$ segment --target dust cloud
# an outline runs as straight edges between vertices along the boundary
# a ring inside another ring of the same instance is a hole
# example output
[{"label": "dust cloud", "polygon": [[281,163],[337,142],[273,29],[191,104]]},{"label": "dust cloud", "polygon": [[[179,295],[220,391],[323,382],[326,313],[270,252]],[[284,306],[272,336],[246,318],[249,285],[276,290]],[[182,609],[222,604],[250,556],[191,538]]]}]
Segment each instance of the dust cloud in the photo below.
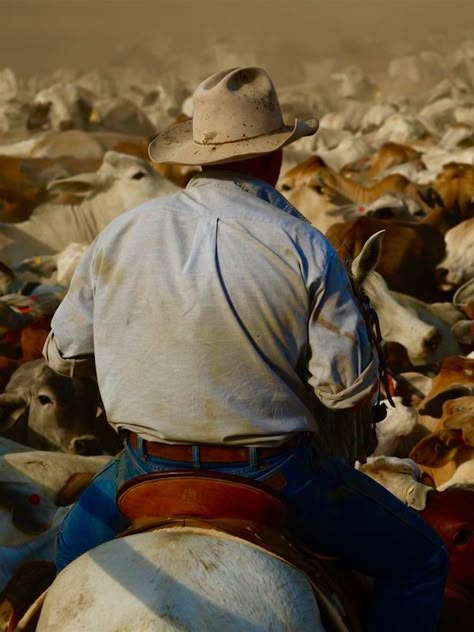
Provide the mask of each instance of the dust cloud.
[{"label": "dust cloud", "polygon": [[9,66],[22,78],[51,72],[60,67],[73,67],[83,72],[104,71],[111,67],[138,67],[150,73],[176,72],[193,81],[220,68],[248,63],[255,63],[267,67],[277,83],[297,83],[305,79],[305,64],[331,57],[342,67],[351,63],[361,64],[367,72],[383,72],[390,57],[427,48],[445,51],[474,36],[472,0],[305,0],[0,0],[0,68]]}]

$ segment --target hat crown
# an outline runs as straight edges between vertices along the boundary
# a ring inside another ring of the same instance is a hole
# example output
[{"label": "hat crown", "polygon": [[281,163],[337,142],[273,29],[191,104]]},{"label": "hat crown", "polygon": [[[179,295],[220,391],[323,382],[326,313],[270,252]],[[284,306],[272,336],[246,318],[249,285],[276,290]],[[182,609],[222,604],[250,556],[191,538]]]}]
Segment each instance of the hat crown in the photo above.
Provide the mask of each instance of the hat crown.
[{"label": "hat crown", "polygon": [[277,95],[271,79],[263,69],[255,67],[245,67],[221,71],[204,80],[197,88],[193,96],[193,139],[196,144],[212,145],[245,140],[283,129],[284,123]]}]

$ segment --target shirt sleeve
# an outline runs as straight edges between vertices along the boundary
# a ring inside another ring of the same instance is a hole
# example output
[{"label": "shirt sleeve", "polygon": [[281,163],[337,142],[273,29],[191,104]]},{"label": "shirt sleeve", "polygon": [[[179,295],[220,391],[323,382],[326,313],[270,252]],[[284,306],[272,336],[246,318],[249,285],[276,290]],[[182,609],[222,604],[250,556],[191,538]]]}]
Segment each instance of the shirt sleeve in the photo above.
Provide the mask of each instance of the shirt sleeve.
[{"label": "shirt sleeve", "polygon": [[348,275],[341,261],[333,250],[330,256],[324,277],[315,289],[312,299],[308,336],[309,344],[309,382],[321,403],[329,409],[338,410],[354,407],[368,402],[375,392],[378,384],[378,358],[374,355],[364,319],[361,313],[358,302],[353,293]]},{"label": "shirt sleeve", "polygon": [[57,372],[65,375],[82,377],[95,374],[93,326],[95,274],[94,276],[95,241],[83,255],[73,276],[68,292],[56,311],[51,323],[51,331],[43,349],[43,354],[49,366]]}]

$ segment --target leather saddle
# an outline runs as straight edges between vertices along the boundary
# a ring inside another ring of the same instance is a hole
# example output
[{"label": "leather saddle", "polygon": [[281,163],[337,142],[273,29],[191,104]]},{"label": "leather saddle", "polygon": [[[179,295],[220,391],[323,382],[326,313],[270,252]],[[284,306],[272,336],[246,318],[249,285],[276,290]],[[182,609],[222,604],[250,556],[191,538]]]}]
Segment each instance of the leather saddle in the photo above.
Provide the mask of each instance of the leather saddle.
[{"label": "leather saddle", "polygon": [[332,630],[358,632],[363,629],[362,623],[367,605],[369,591],[367,581],[334,559],[318,555],[291,536],[285,528],[287,509],[283,501],[269,488],[263,484],[236,476],[201,471],[195,472],[181,471],[150,474],[134,478],[123,485],[117,493],[117,507],[131,521],[131,526],[118,537],[163,528],[194,527],[219,531],[247,541],[284,560],[306,574],[314,590],[325,629]]}]

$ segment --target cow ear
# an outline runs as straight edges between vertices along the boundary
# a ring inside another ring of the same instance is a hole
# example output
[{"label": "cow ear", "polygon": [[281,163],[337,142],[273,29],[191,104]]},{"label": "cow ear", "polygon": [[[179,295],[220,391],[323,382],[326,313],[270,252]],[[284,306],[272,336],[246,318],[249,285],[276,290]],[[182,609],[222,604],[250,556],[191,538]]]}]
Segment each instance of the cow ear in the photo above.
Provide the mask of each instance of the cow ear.
[{"label": "cow ear", "polygon": [[351,269],[352,275],[360,284],[365,278],[377,265],[379,261],[382,249],[382,241],[385,230],[381,230],[370,237],[363,246],[362,250],[352,263]]},{"label": "cow ear", "polygon": [[96,190],[99,185],[99,178],[97,173],[83,173],[71,177],[52,180],[46,187],[48,191],[54,194],[65,193],[70,193],[78,195],[87,195]]},{"label": "cow ear", "polygon": [[444,422],[444,427],[449,430],[461,430],[464,443],[469,446],[474,447],[474,421],[472,411],[463,411],[463,412],[455,414],[447,418]]},{"label": "cow ear", "polygon": [[421,511],[425,509],[427,500],[427,495],[431,488],[414,480],[413,486],[408,489],[406,501],[408,506],[416,510]]},{"label": "cow ear", "polygon": [[5,432],[18,422],[20,418],[26,411],[28,406],[28,402],[27,398],[24,394],[16,392],[11,393],[5,392],[0,395],[0,432]]}]

